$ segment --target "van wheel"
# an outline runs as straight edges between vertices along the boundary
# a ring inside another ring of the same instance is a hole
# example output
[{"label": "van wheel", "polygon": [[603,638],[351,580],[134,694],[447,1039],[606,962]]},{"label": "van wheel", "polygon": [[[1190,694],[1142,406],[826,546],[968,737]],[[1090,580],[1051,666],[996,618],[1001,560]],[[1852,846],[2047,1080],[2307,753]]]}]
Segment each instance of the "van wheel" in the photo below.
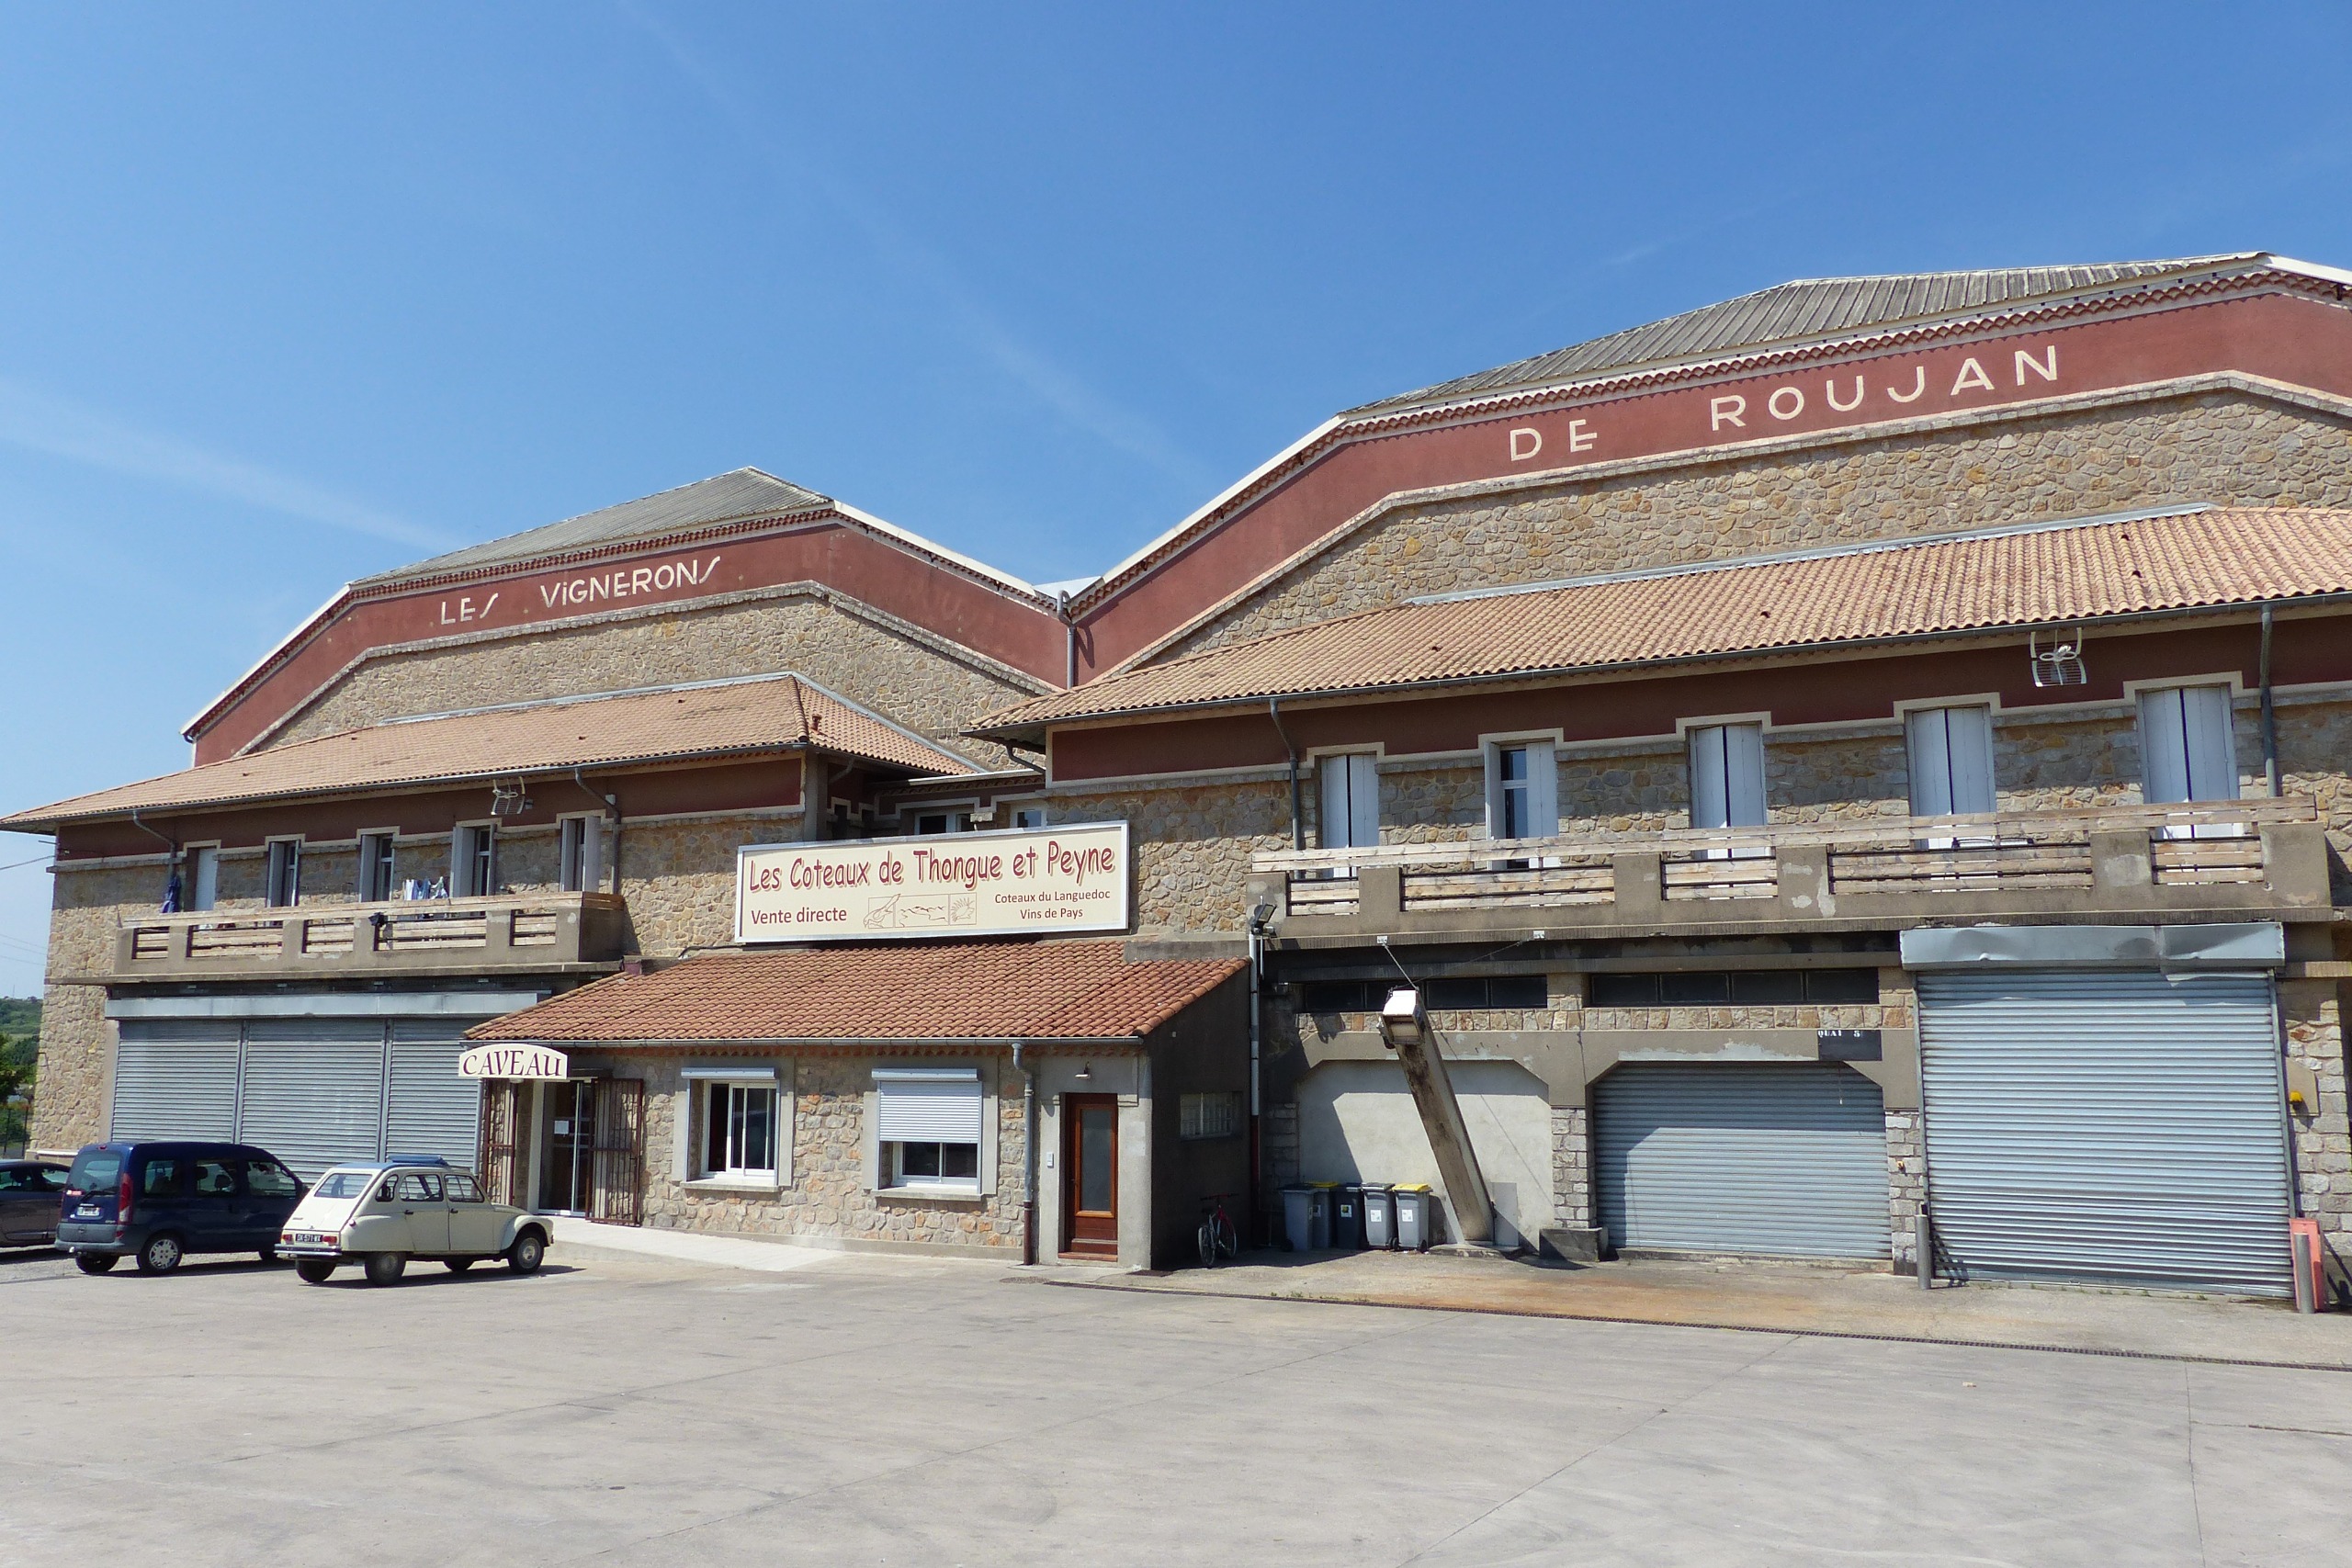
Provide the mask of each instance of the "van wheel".
[{"label": "van wheel", "polygon": [[462,1274],[471,1268],[476,1259],[472,1258],[453,1258],[443,1260],[445,1268],[453,1274]]},{"label": "van wheel", "polygon": [[96,1275],[110,1271],[120,1260],[118,1255],[84,1252],[75,1255],[75,1262],[80,1270],[87,1274]]},{"label": "van wheel", "polygon": [[184,1257],[184,1251],[180,1239],[167,1232],[151,1236],[137,1255],[137,1268],[141,1273],[154,1275],[169,1273],[180,1266]]},{"label": "van wheel", "polygon": [[407,1259],[405,1255],[392,1252],[379,1252],[368,1255],[364,1267],[367,1280],[370,1285],[388,1286],[397,1282],[403,1274]]},{"label": "van wheel", "polygon": [[519,1235],[506,1255],[510,1271],[517,1275],[532,1275],[540,1268],[544,1258],[544,1241],[537,1230],[526,1230]]},{"label": "van wheel", "polygon": [[332,1278],[334,1265],[330,1260],[314,1258],[301,1258],[297,1261],[296,1268],[299,1278],[304,1282],[316,1285],[324,1284]]}]

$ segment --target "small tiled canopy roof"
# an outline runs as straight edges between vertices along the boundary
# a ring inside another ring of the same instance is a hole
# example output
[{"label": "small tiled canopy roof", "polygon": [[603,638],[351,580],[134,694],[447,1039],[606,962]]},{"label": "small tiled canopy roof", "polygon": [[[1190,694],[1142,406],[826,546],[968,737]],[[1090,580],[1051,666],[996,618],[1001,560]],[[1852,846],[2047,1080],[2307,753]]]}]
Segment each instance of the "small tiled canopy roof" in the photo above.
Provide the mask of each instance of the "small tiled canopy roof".
[{"label": "small tiled canopy roof", "polygon": [[978,772],[968,761],[792,674],[555,701],[375,725],[295,742],[0,818],[0,829],[47,831],[61,824],[151,811],[210,807],[411,785],[523,776],[539,773],[779,751],[808,747],[928,775]]},{"label": "small tiled canopy roof", "polygon": [[1050,724],[1282,698],[1618,669],[1647,662],[1760,655],[1817,646],[2092,621],[2099,617],[2285,602],[2352,592],[2352,512],[2311,508],[2217,508],[1879,544],[1430,600],[1384,607],[1135,669],[995,712],[972,732],[999,739],[1035,736]]},{"label": "small tiled canopy roof", "polygon": [[1146,1036],[1247,966],[1240,959],[1129,961],[1118,941],[853,947],[699,956],[650,973],[611,976],[473,1029],[469,1039],[541,1043],[801,1043],[830,1041],[1120,1041]]}]

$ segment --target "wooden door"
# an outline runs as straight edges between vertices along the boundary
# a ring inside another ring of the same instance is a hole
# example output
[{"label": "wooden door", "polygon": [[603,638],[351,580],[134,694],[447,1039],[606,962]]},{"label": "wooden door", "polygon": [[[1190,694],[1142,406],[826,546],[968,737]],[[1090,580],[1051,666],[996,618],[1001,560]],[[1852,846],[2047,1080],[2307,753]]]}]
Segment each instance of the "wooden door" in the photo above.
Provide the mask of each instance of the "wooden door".
[{"label": "wooden door", "polygon": [[1064,1253],[1070,1256],[1115,1258],[1118,1248],[1117,1186],[1118,1182],[1117,1096],[1106,1094],[1064,1095],[1062,1103]]}]

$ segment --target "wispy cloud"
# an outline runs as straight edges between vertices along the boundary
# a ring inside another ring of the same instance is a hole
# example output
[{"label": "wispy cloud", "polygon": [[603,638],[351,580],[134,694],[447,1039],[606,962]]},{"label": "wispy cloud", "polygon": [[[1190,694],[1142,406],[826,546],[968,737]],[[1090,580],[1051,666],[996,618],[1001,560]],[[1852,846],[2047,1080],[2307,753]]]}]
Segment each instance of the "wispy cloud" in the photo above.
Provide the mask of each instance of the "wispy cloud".
[{"label": "wispy cloud", "polygon": [[168,434],[142,429],[66,397],[0,377],[0,443],[107,470],[161,481],[187,490],[418,548],[437,551],[457,547],[455,538],[254,463],[209,450]]},{"label": "wispy cloud", "polygon": [[1196,489],[1215,489],[1216,476],[1148,420],[1119,403],[1021,338],[978,298],[944,257],[909,234],[879,205],[822,169],[787,154],[729,85],[670,27],[632,0],[619,0],[621,9],[658,42],[676,69],[717,110],[744,143],[783,183],[816,193],[857,231],[878,259],[935,297],[956,335],[1064,420],[1112,447]]}]

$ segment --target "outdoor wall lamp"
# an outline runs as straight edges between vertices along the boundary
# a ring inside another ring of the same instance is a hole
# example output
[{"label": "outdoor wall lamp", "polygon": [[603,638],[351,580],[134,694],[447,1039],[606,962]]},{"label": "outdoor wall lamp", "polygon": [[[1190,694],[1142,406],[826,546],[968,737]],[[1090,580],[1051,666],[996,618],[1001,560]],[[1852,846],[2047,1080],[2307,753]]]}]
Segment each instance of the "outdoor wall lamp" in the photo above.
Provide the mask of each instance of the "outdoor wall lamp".
[{"label": "outdoor wall lamp", "polygon": [[1075,1076],[1078,1081],[1086,1082],[1091,1079],[1091,1063],[1082,1063],[1080,1067]]}]

